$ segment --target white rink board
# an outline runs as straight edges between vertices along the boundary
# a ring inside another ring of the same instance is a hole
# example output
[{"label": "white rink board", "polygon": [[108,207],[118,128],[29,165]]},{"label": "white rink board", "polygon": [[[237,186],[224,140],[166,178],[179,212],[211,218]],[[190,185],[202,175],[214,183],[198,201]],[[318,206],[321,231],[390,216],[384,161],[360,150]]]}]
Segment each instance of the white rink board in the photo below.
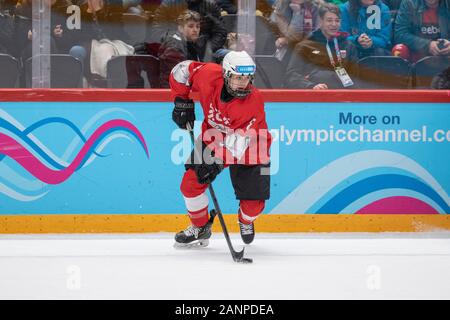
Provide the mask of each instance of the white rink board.
[{"label": "white rink board", "polygon": [[[234,263],[229,254],[223,235],[218,233],[213,236],[209,247],[190,250],[177,250],[173,248],[173,234],[91,235],[0,235],[0,299],[242,299],[246,300],[255,299],[450,299],[450,232],[431,233],[331,234],[258,234],[255,243],[246,248],[246,257],[254,258],[254,263],[247,265]],[[237,249],[243,247],[238,235],[232,234],[232,240]]]}]

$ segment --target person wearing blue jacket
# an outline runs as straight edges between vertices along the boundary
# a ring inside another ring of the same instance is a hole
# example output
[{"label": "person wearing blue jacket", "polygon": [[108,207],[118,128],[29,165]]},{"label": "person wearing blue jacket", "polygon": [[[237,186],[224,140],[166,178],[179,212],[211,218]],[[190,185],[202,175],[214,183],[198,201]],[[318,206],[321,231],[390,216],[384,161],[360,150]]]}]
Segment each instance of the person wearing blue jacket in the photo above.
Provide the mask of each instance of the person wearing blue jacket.
[{"label": "person wearing blue jacket", "polygon": [[342,16],[341,27],[341,31],[349,33],[348,40],[355,44],[358,51],[359,58],[371,56],[389,55],[391,44],[392,27],[391,18],[389,7],[380,0],[350,0],[340,6]]}]

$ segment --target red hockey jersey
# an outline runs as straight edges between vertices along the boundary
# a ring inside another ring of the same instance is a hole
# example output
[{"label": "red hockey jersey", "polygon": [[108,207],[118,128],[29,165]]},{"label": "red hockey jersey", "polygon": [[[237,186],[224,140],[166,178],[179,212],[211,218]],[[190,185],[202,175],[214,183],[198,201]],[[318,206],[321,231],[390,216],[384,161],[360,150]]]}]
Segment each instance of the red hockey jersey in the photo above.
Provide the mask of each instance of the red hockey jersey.
[{"label": "red hockey jersey", "polygon": [[250,165],[269,163],[269,150],[271,142],[271,138],[266,122],[263,99],[259,91],[253,86],[250,94],[243,99],[235,98],[228,102],[221,101],[221,93],[224,83],[221,66],[217,64],[188,61],[184,61],[175,66],[171,73],[169,81],[173,98],[178,97],[189,99],[190,92],[197,92],[205,116],[202,125],[202,138],[206,145],[215,152],[215,156],[223,160],[225,164],[243,164]]}]

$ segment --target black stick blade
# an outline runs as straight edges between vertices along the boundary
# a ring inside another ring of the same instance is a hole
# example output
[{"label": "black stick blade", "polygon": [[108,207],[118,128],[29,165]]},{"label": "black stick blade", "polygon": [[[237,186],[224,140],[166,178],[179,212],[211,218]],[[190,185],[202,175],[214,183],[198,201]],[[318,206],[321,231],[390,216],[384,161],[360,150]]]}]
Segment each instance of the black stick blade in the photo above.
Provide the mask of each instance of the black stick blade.
[{"label": "black stick blade", "polygon": [[253,259],[249,258],[243,258],[240,260],[235,262],[241,263],[248,264],[253,262]]},{"label": "black stick blade", "polygon": [[238,263],[251,263],[254,261],[250,258],[244,258],[244,253],[245,247],[243,250],[239,252],[233,251],[233,260]]},{"label": "black stick blade", "polygon": [[233,260],[237,262],[238,261],[243,259],[244,253],[244,248],[242,251],[238,252],[237,252],[233,250],[232,254],[233,258]]}]

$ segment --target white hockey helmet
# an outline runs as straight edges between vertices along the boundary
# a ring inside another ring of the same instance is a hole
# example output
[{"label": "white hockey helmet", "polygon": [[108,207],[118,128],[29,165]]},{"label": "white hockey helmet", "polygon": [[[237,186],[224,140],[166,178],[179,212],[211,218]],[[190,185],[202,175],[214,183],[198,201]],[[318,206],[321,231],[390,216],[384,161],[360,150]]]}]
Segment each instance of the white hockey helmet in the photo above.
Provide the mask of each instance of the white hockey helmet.
[{"label": "white hockey helmet", "polygon": [[[256,70],[256,66],[252,58],[247,52],[243,51],[229,51],[225,56],[222,63],[223,73],[226,89],[230,95],[240,98],[243,98],[248,95],[251,91],[251,85],[253,81]],[[232,74],[239,75],[246,75],[250,76],[250,83],[248,87],[244,89],[233,90],[230,86],[229,81]]]}]

